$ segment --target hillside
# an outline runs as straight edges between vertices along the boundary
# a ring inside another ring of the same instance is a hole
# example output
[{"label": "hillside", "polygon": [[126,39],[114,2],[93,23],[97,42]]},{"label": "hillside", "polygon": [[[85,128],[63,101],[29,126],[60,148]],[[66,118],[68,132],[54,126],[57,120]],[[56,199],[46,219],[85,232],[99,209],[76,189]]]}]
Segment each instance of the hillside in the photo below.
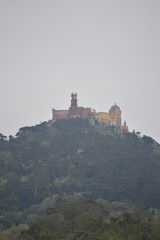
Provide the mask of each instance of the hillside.
[{"label": "hillside", "polygon": [[51,240],[55,239],[68,240],[74,239],[77,240],[107,240],[111,239],[116,240],[129,240],[134,239],[143,240],[145,239],[150,240],[160,240],[160,223],[156,223],[155,225],[153,213],[149,211],[147,217],[143,218],[138,216],[137,214],[133,214],[132,210],[125,209],[125,206],[113,211],[113,206],[109,205],[106,203],[98,203],[93,201],[89,201],[89,202],[66,205],[48,209],[45,215],[45,217],[33,224],[31,228],[27,231],[23,231],[19,240],[33,240],[37,239],[40,240],[44,239]]},{"label": "hillside", "polygon": [[69,119],[54,122],[45,122],[39,125],[21,128],[15,137],[10,136],[9,141],[5,139],[3,135],[0,136],[0,210],[1,220],[0,227],[2,230],[10,227],[14,224],[29,223],[35,216],[43,214],[48,207],[69,203],[82,202],[88,200],[95,200],[99,198],[110,201],[128,202],[136,205],[140,205],[147,209],[151,207],[160,208],[160,146],[150,137],[145,136],[141,137],[138,133],[129,133],[117,134],[114,127],[105,127],[91,126],[88,120],[80,119]]}]

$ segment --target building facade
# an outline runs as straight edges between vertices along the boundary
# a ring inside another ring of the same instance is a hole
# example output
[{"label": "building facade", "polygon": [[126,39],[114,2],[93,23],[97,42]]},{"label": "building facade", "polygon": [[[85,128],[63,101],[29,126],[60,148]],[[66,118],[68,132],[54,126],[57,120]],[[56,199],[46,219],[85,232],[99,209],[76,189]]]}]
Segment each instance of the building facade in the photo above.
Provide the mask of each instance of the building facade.
[{"label": "building facade", "polygon": [[91,108],[86,108],[78,106],[77,101],[78,103],[77,98],[77,92],[76,94],[72,93],[71,96],[71,105],[68,110],[58,110],[52,109],[52,119],[54,120],[59,119],[72,118],[76,118],[80,117],[85,118],[89,118],[91,113]]},{"label": "building facade", "polygon": [[58,110],[52,109],[52,120],[64,119],[71,118],[88,118],[91,122],[93,124],[97,124],[103,126],[112,126],[117,128],[121,131],[128,131],[128,126],[127,128],[126,120],[122,126],[121,119],[121,112],[120,107],[115,104],[110,108],[109,113],[105,112],[99,112],[97,113],[94,109],[88,108],[86,108],[78,106],[77,95],[77,93],[72,93],[71,96],[71,105],[68,110]]}]

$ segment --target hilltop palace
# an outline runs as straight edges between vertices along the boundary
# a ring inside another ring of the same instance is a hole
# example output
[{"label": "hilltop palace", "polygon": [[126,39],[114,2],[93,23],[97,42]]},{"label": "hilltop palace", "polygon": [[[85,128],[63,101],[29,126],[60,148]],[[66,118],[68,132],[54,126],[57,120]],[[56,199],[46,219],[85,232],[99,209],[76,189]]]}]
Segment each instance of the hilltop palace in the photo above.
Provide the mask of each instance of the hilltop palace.
[{"label": "hilltop palace", "polygon": [[105,112],[97,112],[93,109],[89,108],[86,108],[78,106],[77,101],[77,92],[76,94],[72,93],[71,96],[71,105],[68,110],[58,110],[52,109],[52,120],[55,121],[59,119],[78,118],[82,118],[86,119],[86,118],[90,120],[90,121],[93,125],[108,126],[112,126],[118,129],[118,130],[128,132],[128,128],[125,121],[123,125],[122,126],[121,119],[121,111],[119,107],[115,104],[110,108],[109,113]]}]

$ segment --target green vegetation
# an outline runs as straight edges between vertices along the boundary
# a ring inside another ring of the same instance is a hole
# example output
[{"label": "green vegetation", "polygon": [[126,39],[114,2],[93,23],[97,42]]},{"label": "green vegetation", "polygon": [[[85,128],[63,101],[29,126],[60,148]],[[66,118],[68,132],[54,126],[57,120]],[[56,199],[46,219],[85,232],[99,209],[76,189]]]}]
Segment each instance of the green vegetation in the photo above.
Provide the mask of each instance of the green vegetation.
[{"label": "green vegetation", "polygon": [[151,240],[160,240],[160,223],[156,224],[152,222],[152,214],[150,217],[146,215],[144,220],[134,213],[125,211],[125,208],[120,209],[117,211],[113,210],[108,204],[104,203],[102,204],[91,201],[85,203],[60,206],[60,207],[48,209],[45,217],[32,225],[32,226],[28,231],[24,231],[19,239],[22,240],[36,240],[34,239],[43,240],[45,239],[50,240],[56,239],[57,240],[70,240],[74,239],[79,240],[111,240],[145,240],[143,239]]},{"label": "green vegetation", "polygon": [[160,145],[151,138],[146,136],[140,137],[140,133],[130,133],[118,134],[114,128],[105,127],[91,126],[88,120],[80,119],[67,119],[54,122],[45,122],[39,125],[32,127],[24,127],[19,130],[15,137],[9,135],[9,140],[2,134],[0,134],[0,235],[0,239],[4,240],[8,230],[11,233],[14,228],[19,229],[23,226],[24,228],[43,215],[47,208],[60,205],[80,203],[89,200],[101,199],[106,201],[111,201],[127,202],[143,209],[156,208],[160,208]]}]

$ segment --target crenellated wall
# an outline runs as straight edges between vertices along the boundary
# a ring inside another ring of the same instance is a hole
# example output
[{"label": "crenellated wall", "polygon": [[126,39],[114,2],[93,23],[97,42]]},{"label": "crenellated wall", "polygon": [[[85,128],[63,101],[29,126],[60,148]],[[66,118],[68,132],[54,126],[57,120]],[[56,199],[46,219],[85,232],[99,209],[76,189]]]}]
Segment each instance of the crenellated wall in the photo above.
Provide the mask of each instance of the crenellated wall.
[{"label": "crenellated wall", "polygon": [[80,117],[85,118],[89,118],[91,122],[91,123],[95,124],[96,121],[99,125],[104,125],[117,127],[120,131],[128,131],[128,127],[125,120],[124,125],[122,125],[121,120],[121,112],[120,107],[115,104],[110,108],[109,113],[105,112],[101,112],[95,113],[97,112],[93,109],[89,108],[79,107],[77,103],[77,94],[73,94],[72,92],[71,97],[71,105],[68,110],[58,110],[52,109],[52,119],[54,120],[58,119],[75,118]]}]

